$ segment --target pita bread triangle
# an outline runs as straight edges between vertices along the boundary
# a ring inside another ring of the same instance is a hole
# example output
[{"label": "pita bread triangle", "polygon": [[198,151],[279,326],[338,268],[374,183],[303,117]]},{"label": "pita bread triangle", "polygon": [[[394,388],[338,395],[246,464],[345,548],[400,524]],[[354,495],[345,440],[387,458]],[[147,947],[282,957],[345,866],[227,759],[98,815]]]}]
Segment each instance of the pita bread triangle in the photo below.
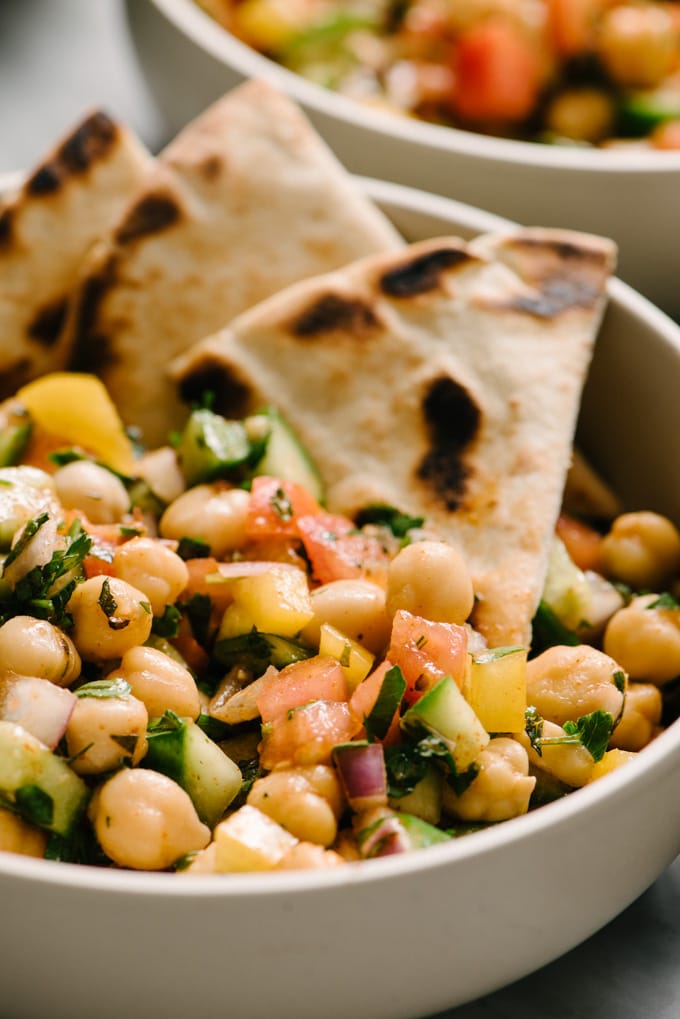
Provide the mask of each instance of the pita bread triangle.
[{"label": "pita bread triangle", "polygon": [[78,269],[90,246],[109,228],[150,171],[154,160],[134,134],[99,109],[87,115],[49,152],[15,193],[0,202],[0,400],[14,393],[19,386],[45,372],[65,368],[69,354],[68,343],[58,341],[68,301],[77,279]]},{"label": "pita bread triangle", "polygon": [[453,237],[417,243],[400,252],[369,257],[339,271],[294,285],[236,319],[230,326],[193,348],[172,367],[185,400],[211,388],[217,395],[217,410],[234,417],[270,403],[279,407],[315,461],[326,483],[328,509],[352,515],[363,506],[384,502],[425,518],[447,539],[460,547],[472,572],[477,599],[472,621],[492,646],[530,645],[532,621],[541,593],[570,456],[581,394],[606,298],[606,284],[615,264],[615,246],[607,240],[567,231],[519,229],[506,235],[485,235],[467,244]]},{"label": "pita bread triangle", "polygon": [[80,287],[67,323],[64,343],[76,350],[71,368],[94,372],[105,382],[125,422],[139,427],[148,446],[166,442],[169,431],[183,423],[185,411],[176,401],[165,370],[169,360],[249,307],[292,282],[317,273],[328,271],[370,253],[399,247],[404,243],[387,219],[366,198],[293,101],[265,83],[253,81],[233,90],[193,121],[158,156],[156,169],[84,268]]}]

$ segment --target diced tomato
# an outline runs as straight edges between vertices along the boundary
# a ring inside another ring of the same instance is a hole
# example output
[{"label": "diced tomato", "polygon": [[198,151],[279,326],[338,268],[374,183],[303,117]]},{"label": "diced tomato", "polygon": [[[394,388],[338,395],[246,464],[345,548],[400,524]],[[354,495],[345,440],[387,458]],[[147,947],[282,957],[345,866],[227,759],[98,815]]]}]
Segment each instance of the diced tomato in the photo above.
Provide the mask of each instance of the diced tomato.
[{"label": "diced tomato", "polygon": [[602,543],[602,535],[587,524],[567,514],[561,514],[558,519],[555,531],[564,544],[573,562],[582,570],[590,570],[601,571],[602,563],[601,549]]},{"label": "diced tomato", "polygon": [[250,539],[259,539],[273,537],[298,537],[297,521],[300,516],[313,515],[321,510],[313,496],[301,485],[294,482],[263,475],[253,478],[246,522],[246,537]]},{"label": "diced tomato", "polygon": [[263,727],[263,739],[259,745],[260,761],[263,768],[270,770],[279,765],[301,765],[329,763],[333,746],[353,739],[360,727],[346,702],[334,702],[326,700],[316,700],[283,713]]},{"label": "diced tomato", "polygon": [[362,577],[379,583],[383,581],[389,561],[389,556],[377,538],[359,531],[350,519],[340,515],[321,512],[312,516],[303,516],[298,519],[298,528],[315,577],[322,584],[336,580]]},{"label": "diced tomato", "polygon": [[314,700],[321,700],[337,702],[348,700],[349,690],[342,668],[337,660],[326,656],[314,656],[314,657],[288,665],[266,683],[257,698],[257,706],[264,723],[270,722],[286,712]]},{"label": "diced tomato", "polygon": [[466,121],[484,124],[512,123],[524,120],[534,109],[538,101],[542,80],[541,52],[524,29],[512,20],[501,17],[488,17],[474,24],[461,34],[455,51],[454,64],[456,79],[453,102],[457,114]]},{"label": "diced tomato", "polygon": [[452,677],[461,687],[465,676],[468,636],[465,627],[455,624],[430,621],[401,609],[394,616],[388,659],[400,667],[407,683],[405,698],[408,703],[414,703],[436,681],[446,675]]},{"label": "diced tomato", "polygon": [[[651,143],[654,148],[664,150],[680,150],[680,119],[666,122],[655,129],[651,136]],[[680,24],[678,30],[680,34]]]},{"label": "diced tomato", "polygon": [[[366,717],[370,715],[380,693],[385,674],[394,666],[391,661],[386,660],[382,663],[359,684],[351,695],[349,703],[351,712],[362,725]],[[400,712],[397,708],[383,743],[389,745],[399,740],[400,736],[399,722]]]}]

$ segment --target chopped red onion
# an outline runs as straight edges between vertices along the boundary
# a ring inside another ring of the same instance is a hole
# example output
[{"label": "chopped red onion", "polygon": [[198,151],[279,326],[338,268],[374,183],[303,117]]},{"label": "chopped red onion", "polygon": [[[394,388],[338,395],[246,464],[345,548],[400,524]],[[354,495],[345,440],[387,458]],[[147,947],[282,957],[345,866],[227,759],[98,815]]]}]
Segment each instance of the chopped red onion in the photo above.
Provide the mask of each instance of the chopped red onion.
[{"label": "chopped red onion", "polygon": [[353,810],[360,811],[387,804],[387,780],[383,749],[380,743],[353,742],[339,745],[334,748],[333,757],[348,801]]},{"label": "chopped red onion", "polygon": [[398,854],[411,851],[412,847],[408,834],[396,814],[386,814],[382,819],[359,834],[359,846],[362,857],[369,858]]},{"label": "chopped red onion", "polygon": [[0,682],[0,718],[16,723],[51,749],[55,748],[64,734],[77,700],[75,694],[70,690],[58,686],[45,679],[34,677],[5,675]]}]

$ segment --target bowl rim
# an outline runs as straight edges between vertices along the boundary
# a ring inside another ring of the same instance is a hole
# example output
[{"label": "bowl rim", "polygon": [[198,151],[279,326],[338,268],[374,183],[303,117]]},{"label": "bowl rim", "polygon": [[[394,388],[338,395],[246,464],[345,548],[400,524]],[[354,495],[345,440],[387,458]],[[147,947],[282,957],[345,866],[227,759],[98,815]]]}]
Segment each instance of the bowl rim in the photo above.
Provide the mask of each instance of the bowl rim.
[{"label": "bowl rim", "polygon": [[[196,0],[146,0],[197,46],[218,61],[234,68],[247,78],[268,80],[311,111],[360,130],[370,130],[377,135],[434,151],[512,165],[589,174],[676,174],[680,172],[680,152],[627,149],[606,150],[573,146],[551,146],[538,143],[498,138],[456,128],[427,123],[358,104],[355,100],[326,89],[275,63],[239,40],[201,8]],[[140,0],[127,0],[128,8]]]},{"label": "bowl rim", "polygon": [[[425,871],[446,869],[473,856],[491,854],[503,846],[515,845],[534,838],[551,827],[568,828],[575,814],[596,816],[603,801],[623,801],[652,782],[656,770],[680,766],[680,718],[654,739],[628,767],[622,766],[593,783],[530,813],[451,841],[401,856],[365,861],[325,871],[284,871],[264,874],[192,875],[190,880],[180,880],[178,874],[119,870],[27,857],[0,852],[0,879],[11,878],[52,886],[119,894],[232,899],[265,895],[272,897],[307,893],[365,883],[398,880]],[[513,228],[513,222],[458,201],[399,184],[362,177],[356,178],[372,200],[443,218],[456,218],[472,230]],[[680,326],[639,293],[617,278],[609,282],[609,300],[649,326],[680,354]],[[13,191],[22,182],[22,172],[0,173],[0,194]]]}]

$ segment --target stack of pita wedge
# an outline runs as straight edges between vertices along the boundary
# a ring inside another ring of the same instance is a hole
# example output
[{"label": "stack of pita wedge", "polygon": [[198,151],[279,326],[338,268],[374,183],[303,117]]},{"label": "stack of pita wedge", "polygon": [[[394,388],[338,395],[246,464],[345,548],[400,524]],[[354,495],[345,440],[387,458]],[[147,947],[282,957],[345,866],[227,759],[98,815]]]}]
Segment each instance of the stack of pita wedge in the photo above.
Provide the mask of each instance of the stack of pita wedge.
[{"label": "stack of pita wedge", "polygon": [[[95,372],[104,380],[126,423],[138,427],[147,446],[160,445],[186,419],[187,401],[212,389],[218,410],[234,418],[269,403],[278,406],[316,462],[326,483],[328,509],[352,514],[366,504],[384,503],[421,516],[464,551],[478,593],[473,621],[492,646],[530,643],[532,619],[541,593],[569,463],[580,398],[615,262],[615,247],[607,240],[573,232],[518,228],[506,235],[481,237],[468,244],[447,236],[409,246],[371,203],[292,102],[264,83],[252,82],[235,89],[193,122],[154,159],[116,124],[107,131],[100,114],[75,132],[0,212],[0,376],[5,395],[28,378],[59,367]],[[73,139],[86,139],[81,156]]]}]

